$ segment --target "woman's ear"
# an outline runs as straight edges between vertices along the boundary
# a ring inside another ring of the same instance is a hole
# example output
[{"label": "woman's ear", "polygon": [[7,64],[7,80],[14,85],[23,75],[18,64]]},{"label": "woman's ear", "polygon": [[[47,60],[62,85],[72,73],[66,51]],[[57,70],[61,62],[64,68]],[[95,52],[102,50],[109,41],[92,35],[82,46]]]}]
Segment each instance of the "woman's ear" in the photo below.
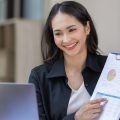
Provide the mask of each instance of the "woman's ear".
[{"label": "woman's ear", "polygon": [[87,23],[85,27],[86,36],[87,35],[89,35],[90,31],[90,22],[88,20]]}]

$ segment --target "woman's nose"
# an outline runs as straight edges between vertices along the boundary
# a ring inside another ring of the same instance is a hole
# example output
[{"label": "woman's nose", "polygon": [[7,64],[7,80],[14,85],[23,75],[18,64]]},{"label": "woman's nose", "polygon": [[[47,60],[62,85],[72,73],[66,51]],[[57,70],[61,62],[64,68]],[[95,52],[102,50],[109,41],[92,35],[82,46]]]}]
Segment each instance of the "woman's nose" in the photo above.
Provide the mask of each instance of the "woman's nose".
[{"label": "woman's nose", "polygon": [[66,43],[68,43],[70,40],[69,36],[66,34],[64,34],[63,38],[63,42]]}]

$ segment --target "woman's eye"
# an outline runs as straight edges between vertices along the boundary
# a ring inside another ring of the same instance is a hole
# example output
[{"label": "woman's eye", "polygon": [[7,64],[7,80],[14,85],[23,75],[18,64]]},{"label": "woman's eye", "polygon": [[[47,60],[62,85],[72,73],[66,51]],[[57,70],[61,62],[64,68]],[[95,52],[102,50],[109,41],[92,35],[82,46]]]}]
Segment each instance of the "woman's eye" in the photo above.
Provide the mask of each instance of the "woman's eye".
[{"label": "woman's eye", "polygon": [[69,32],[72,32],[76,30],[77,29],[70,29]]},{"label": "woman's eye", "polygon": [[56,33],[53,35],[57,36],[61,35],[61,33]]}]

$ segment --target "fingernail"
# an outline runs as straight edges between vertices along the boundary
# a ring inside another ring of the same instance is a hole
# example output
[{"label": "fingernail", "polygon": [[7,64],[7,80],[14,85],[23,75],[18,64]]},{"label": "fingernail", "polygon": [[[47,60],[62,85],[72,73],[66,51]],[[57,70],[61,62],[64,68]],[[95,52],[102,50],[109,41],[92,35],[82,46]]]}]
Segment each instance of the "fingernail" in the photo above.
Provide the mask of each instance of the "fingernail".
[{"label": "fingernail", "polygon": [[100,103],[101,106],[105,106],[108,101],[105,101],[103,102]]}]

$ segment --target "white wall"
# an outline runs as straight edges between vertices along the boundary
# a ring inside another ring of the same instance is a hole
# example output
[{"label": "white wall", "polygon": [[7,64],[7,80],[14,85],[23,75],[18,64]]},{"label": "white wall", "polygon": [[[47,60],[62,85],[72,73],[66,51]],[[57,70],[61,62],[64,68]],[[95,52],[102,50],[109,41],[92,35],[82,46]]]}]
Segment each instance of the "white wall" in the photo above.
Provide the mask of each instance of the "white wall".
[{"label": "white wall", "polygon": [[[74,0],[81,3],[87,8],[93,19],[98,33],[99,41],[99,48],[106,54],[110,52],[120,52],[120,12],[119,14],[120,8],[120,0]],[[54,3],[58,2],[63,1],[65,0],[52,0],[49,2],[50,8]]]},{"label": "white wall", "polygon": [[119,23],[120,19],[120,13],[119,15],[120,7],[120,0],[99,0],[101,1],[95,0],[80,0],[78,1],[85,5],[86,6],[88,10],[91,14],[94,20],[96,26],[97,32],[98,30],[99,42],[99,46],[103,52],[107,53],[115,51],[113,52],[120,52],[120,21]]}]

